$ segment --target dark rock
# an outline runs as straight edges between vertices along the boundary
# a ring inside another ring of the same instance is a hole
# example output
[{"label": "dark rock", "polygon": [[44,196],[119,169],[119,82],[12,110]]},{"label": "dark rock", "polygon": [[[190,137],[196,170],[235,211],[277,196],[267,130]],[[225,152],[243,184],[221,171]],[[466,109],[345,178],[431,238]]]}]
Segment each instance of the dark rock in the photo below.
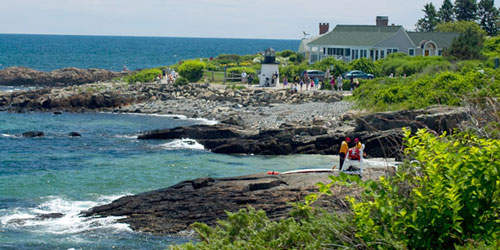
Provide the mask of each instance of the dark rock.
[{"label": "dark rock", "polygon": [[[235,212],[249,205],[257,209],[263,209],[271,219],[278,219],[287,217],[292,205],[290,203],[299,201],[309,194],[318,190],[315,184],[318,182],[329,183],[328,175],[336,174],[336,172],[320,173],[286,174],[276,175],[258,174],[246,176],[216,179],[206,178],[182,182],[167,188],[130,196],[123,197],[106,205],[95,207],[87,211],[82,212],[82,216],[126,216],[119,222],[128,223],[133,230],[161,234],[172,234],[188,229],[189,225],[195,222],[202,222],[213,226],[218,219],[223,219],[227,217],[226,211]],[[347,211],[349,207],[345,200],[345,196],[358,197],[359,192],[357,188],[343,189],[339,186],[334,188],[334,196],[324,196],[313,205],[322,207],[330,211]],[[368,170],[365,175],[374,178],[386,174],[385,170],[376,171]]]},{"label": "dark rock", "polygon": [[56,219],[61,218],[65,215],[61,213],[50,213],[48,214],[43,214],[36,216],[36,219],[42,220],[51,219]]},{"label": "dark rock", "polygon": [[53,114],[56,115],[62,115],[63,112],[61,111],[54,111]]},{"label": "dark rock", "polygon": [[44,136],[44,132],[38,131],[28,131],[21,134],[23,135],[21,136],[29,138],[38,137],[42,137]]},{"label": "dark rock", "polygon": [[70,132],[68,135],[72,137],[81,137],[81,134],[77,132]]}]

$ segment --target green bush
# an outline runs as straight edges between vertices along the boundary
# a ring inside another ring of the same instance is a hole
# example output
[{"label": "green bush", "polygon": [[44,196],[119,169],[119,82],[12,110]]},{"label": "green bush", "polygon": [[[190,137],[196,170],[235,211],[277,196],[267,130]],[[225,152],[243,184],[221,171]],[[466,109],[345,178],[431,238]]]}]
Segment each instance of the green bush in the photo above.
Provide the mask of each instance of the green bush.
[{"label": "green bush", "polygon": [[310,69],[314,69],[321,70],[326,72],[327,69],[331,69],[332,64],[333,66],[333,70],[331,70],[331,75],[338,76],[350,70],[349,65],[348,65],[344,62],[336,59],[332,57],[327,57],[315,63],[308,68]]},{"label": "green bush", "polygon": [[407,130],[405,134],[405,153],[411,161],[406,161],[394,176],[386,178],[382,177],[379,182],[371,181],[361,184],[365,187],[364,198],[360,201],[350,199],[353,206],[355,222],[357,226],[357,235],[367,242],[374,242],[387,237],[403,242],[409,249],[453,249],[455,245],[463,245],[469,241],[484,241],[489,244],[494,244],[500,238],[500,160],[500,140],[481,139],[469,134],[444,135],[437,137],[424,130],[419,130],[415,136],[411,136],[411,132]]},{"label": "green bush", "polygon": [[476,89],[480,89],[484,88],[489,89],[494,85],[491,81],[491,76],[474,71],[458,73],[444,72],[417,77],[401,78],[381,78],[363,83],[358,89],[354,91],[352,99],[356,101],[359,107],[364,108],[368,108],[375,111],[411,109],[424,108],[436,104],[455,106],[460,105],[463,97],[470,94]]},{"label": "green bush", "polygon": [[221,54],[215,58],[216,59],[214,60],[220,64],[226,64],[235,63],[235,64],[239,62],[240,60],[240,56],[235,54]]},{"label": "green bush", "polygon": [[203,71],[205,67],[205,63],[193,60],[191,61],[185,61],[178,69],[180,77],[181,76],[187,79],[187,80],[191,82],[195,82],[199,81],[202,77],[203,75]]},{"label": "green bush", "polygon": [[418,73],[433,72],[437,72],[449,69],[452,65],[447,60],[442,57],[430,57],[416,56],[412,57],[407,55],[403,53],[392,53],[387,57],[376,62],[375,65],[378,71],[378,76],[389,76],[391,73],[395,76],[402,76],[404,75],[409,76]]},{"label": "green bush", "polygon": [[189,82],[186,78],[180,77],[176,79],[174,85],[175,86],[184,86],[188,84],[189,84]]},{"label": "green bush", "polygon": [[162,71],[159,69],[145,69],[126,77],[125,80],[126,81],[130,83],[142,82],[143,83],[147,82],[151,82],[155,80],[156,78],[157,77],[162,74]]},{"label": "green bush", "polygon": [[357,59],[350,62],[349,66],[351,70],[360,70],[364,72],[376,75],[378,74],[378,71],[374,63],[371,59],[365,58],[359,58],[361,59]]},{"label": "green bush", "polygon": [[230,73],[241,75],[242,72],[246,72],[248,76],[250,74],[255,78],[257,75],[256,70],[250,67],[232,67],[227,69],[227,72]]},{"label": "green bush", "polygon": [[347,248],[358,244],[363,247],[363,242],[356,240],[354,228],[352,227],[350,218],[344,215],[321,213],[300,219],[291,218],[285,219],[275,222],[270,220],[262,210],[257,211],[250,207],[235,213],[228,213],[228,219],[218,221],[217,227],[213,228],[201,223],[195,223],[193,227],[197,233],[198,237],[201,241],[197,243],[189,243],[178,246],[171,247],[178,250],[183,249],[189,250],[200,249],[272,249],[309,249],[313,250],[334,247],[332,246]]}]

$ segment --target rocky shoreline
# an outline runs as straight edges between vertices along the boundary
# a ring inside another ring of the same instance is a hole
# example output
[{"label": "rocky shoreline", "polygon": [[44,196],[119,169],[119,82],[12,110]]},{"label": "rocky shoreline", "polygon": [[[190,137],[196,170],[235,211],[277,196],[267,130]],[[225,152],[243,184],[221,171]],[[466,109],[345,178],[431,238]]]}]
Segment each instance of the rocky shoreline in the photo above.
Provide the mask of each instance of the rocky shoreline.
[{"label": "rocky shoreline", "polygon": [[[293,202],[299,202],[310,193],[317,192],[316,182],[330,183],[328,176],[333,175],[338,175],[338,171],[331,172],[270,175],[263,173],[245,176],[215,179],[211,178],[201,178],[193,180],[188,180],[167,188],[120,198],[111,203],[82,212],[82,216],[91,217],[124,216],[119,222],[126,223],[135,231],[146,232],[156,234],[185,234],[191,224],[195,222],[201,222],[211,225],[215,225],[218,219],[223,219],[227,217],[226,211],[235,212],[250,205],[255,208],[264,210],[271,219],[275,220],[287,217]],[[359,197],[359,188],[349,188],[335,185],[332,196],[325,196],[317,202],[314,206],[341,213],[349,211],[349,206],[345,196]],[[365,177],[375,179],[384,175],[391,174],[392,169],[382,168],[380,169],[367,169]]]},{"label": "rocky shoreline", "polygon": [[165,140],[188,138],[197,140],[207,149],[217,153],[278,155],[295,154],[337,154],[341,140],[347,136],[360,139],[366,146],[366,153],[373,157],[397,157],[401,151],[401,128],[408,127],[413,129],[426,128],[437,132],[450,131],[466,119],[468,113],[462,108],[438,106],[422,110],[416,110],[367,114],[354,110],[351,103],[343,100],[346,94],[332,91],[308,91],[293,93],[283,89],[275,89],[249,88],[237,90],[225,86],[205,84],[191,84],[184,86],[175,86],[164,84],[134,84],[107,82],[57,88],[48,88],[36,90],[0,93],[0,111],[23,112],[39,111],[62,112],[93,112],[98,111],[122,113],[168,114],[183,115],[189,118],[204,118],[219,121],[219,126],[199,126],[151,131],[139,136],[139,139],[161,139]]},{"label": "rocky shoreline", "polygon": [[[294,93],[281,89],[248,88],[237,90],[225,86],[205,84],[190,84],[186,86],[175,86],[163,84],[131,84],[116,82],[106,82],[14,92],[0,92],[0,111],[19,112],[93,112],[100,111],[122,113],[169,114],[184,115],[189,118],[204,118],[219,121],[217,125],[199,125],[169,129],[162,129],[146,132],[137,138],[143,140],[167,140],[187,138],[195,139],[207,149],[215,153],[280,155],[295,154],[337,154],[340,143],[346,136],[359,138],[366,146],[366,153],[372,157],[398,157],[402,150],[401,139],[403,126],[413,129],[427,128],[437,133],[454,129],[467,119],[468,112],[463,108],[437,106],[419,110],[373,113],[366,113],[355,110],[350,102],[344,100],[347,94],[330,91],[309,91]],[[299,201],[308,194],[317,191],[316,182],[328,182],[328,176],[337,172],[321,173],[278,175],[258,174],[250,176],[217,179],[207,178],[185,181],[168,188],[121,198],[111,203],[82,212],[82,216],[125,216],[119,221],[129,224],[133,230],[158,234],[172,234],[187,230],[190,224],[197,221],[214,225],[217,219],[226,218],[225,210],[233,212],[248,205],[265,210],[271,219],[285,218],[291,208],[290,202]],[[325,198],[316,204],[321,207],[339,212],[349,210],[344,199],[345,195],[358,196],[358,189],[336,187],[335,195]],[[390,168],[368,169],[366,177],[373,178],[392,173]],[[37,131],[28,136],[43,136],[43,131]]]},{"label": "rocky shoreline", "polygon": [[9,86],[32,86],[49,87],[58,86],[77,85],[81,84],[112,80],[114,78],[124,76],[125,74],[102,69],[89,69],[69,68],[59,69],[49,72],[43,72],[24,67],[10,67],[0,71],[0,85]]}]

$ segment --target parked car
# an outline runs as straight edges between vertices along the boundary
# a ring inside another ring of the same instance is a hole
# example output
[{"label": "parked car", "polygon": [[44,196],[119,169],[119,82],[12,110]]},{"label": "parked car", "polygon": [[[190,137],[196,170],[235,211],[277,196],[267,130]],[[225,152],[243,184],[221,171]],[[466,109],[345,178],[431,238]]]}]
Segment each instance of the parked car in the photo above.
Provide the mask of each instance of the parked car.
[{"label": "parked car", "polygon": [[374,77],[374,75],[373,74],[369,74],[359,70],[354,70],[343,74],[343,78],[346,79],[358,78],[367,79],[373,79]]},{"label": "parked car", "polygon": [[306,70],[301,73],[301,77],[303,77],[306,72],[310,79],[314,79],[317,76],[320,81],[324,81],[325,74],[326,73],[320,70]]}]

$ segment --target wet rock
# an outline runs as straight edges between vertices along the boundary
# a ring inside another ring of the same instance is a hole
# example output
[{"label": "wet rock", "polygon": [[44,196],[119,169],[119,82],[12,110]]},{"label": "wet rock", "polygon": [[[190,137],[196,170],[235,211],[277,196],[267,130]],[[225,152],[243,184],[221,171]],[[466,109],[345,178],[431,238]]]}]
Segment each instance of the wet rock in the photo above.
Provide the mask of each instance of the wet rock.
[{"label": "wet rock", "polygon": [[23,133],[22,132],[22,137],[31,138],[38,137],[42,137],[44,136],[44,132],[40,131],[28,131]]},{"label": "wet rock", "polygon": [[68,135],[72,137],[81,137],[81,134],[77,132],[70,132]]}]

